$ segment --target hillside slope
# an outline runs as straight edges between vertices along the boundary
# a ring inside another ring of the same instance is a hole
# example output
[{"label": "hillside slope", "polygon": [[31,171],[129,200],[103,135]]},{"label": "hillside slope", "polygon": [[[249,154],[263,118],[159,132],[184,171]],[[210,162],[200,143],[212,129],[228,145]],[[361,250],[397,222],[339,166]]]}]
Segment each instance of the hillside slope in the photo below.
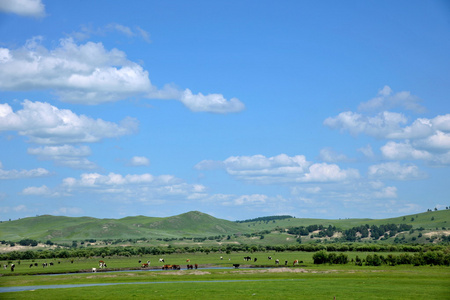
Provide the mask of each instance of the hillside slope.
[{"label": "hillside slope", "polygon": [[423,228],[427,230],[441,230],[450,228],[450,210],[443,210],[439,211],[433,211],[387,219],[345,219],[339,220],[290,218],[286,219],[269,221],[244,222],[240,223],[216,218],[207,214],[197,211],[193,211],[174,216],[163,218],[140,216],[128,217],[120,219],[100,219],[89,217],[70,217],[45,215],[0,223],[0,240],[17,241],[24,239],[38,240],[43,242],[50,240],[54,242],[93,239],[99,240],[114,239],[155,239],[193,237],[205,237],[252,233],[277,230],[295,227],[312,225],[335,226],[342,230],[366,224],[372,225],[393,224],[405,224],[412,225],[414,229]]}]

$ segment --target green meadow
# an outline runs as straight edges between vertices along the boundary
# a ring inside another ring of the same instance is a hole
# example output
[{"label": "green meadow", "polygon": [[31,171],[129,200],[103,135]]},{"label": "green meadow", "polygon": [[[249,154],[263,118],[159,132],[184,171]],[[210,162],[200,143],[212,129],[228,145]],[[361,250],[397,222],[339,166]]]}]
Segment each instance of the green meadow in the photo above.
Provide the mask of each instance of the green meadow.
[{"label": "green meadow", "polygon": [[[344,265],[313,265],[312,253],[300,252],[241,253],[221,254],[187,253],[164,255],[165,264],[181,264],[182,270],[162,271],[158,256],[132,257],[107,257],[103,259],[107,264],[107,272],[100,270],[96,273],[91,272],[92,267],[98,267],[99,258],[62,259],[53,261],[55,265],[43,268],[43,260],[17,262],[15,271],[1,269],[0,287],[69,285],[82,284],[113,284],[105,286],[71,287],[52,289],[44,289],[34,288],[30,291],[0,293],[0,299],[113,299],[145,298],[150,299],[246,299],[250,298],[263,299],[334,299],[411,299],[450,299],[450,268],[441,266],[423,266],[415,267],[411,265],[370,267],[366,266],[356,266],[351,263]],[[150,261],[151,270],[141,270],[139,260],[143,262]],[[193,264],[199,264],[198,270],[186,270],[187,259]],[[365,257],[366,253],[351,253],[346,253],[350,259],[356,256]],[[245,262],[243,256],[252,256],[252,262]],[[291,263],[296,259],[303,261],[298,266]],[[241,265],[237,270],[231,266],[237,263]],[[276,266],[274,260],[280,259],[280,266]],[[32,263],[38,263],[38,267],[28,267]],[[288,265],[284,266],[284,260],[288,260]]]}]

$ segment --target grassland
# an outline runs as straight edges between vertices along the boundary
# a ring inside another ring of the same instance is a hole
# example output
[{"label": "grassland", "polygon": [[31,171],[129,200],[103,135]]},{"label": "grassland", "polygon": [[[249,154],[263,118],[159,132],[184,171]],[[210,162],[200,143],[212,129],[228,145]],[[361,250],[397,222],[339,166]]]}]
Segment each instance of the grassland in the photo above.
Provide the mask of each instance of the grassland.
[{"label": "grassland", "polygon": [[[157,256],[134,257],[116,257],[104,258],[109,270],[120,269],[127,269],[127,271],[117,272],[83,273],[34,276],[34,274],[45,272],[59,273],[72,272],[83,270],[87,271],[98,265],[98,258],[78,258],[72,263],[70,259],[63,259],[60,264],[45,268],[41,266],[29,268],[30,261],[22,261],[16,268],[14,276],[1,276],[0,287],[27,286],[37,286],[87,284],[114,284],[107,286],[99,286],[46,289],[35,288],[31,291],[0,293],[0,299],[126,299],[138,297],[148,299],[246,299],[250,298],[265,299],[343,299],[449,299],[450,291],[450,267],[427,266],[415,267],[409,265],[405,266],[359,267],[352,264],[342,265],[313,265],[312,260],[312,253],[300,252],[279,252],[251,253],[240,252],[228,254],[173,254],[164,256],[166,263],[184,265],[189,257],[191,263],[198,263],[201,267],[197,270],[163,271],[129,270],[140,266],[138,260],[151,261],[151,266],[161,268]],[[304,261],[298,266],[291,266],[295,258]],[[274,262],[276,257],[282,262],[282,266],[276,268]],[[347,253],[350,259],[356,255],[364,256],[364,253]],[[252,262],[244,262],[243,257],[248,255],[252,257]],[[234,262],[241,264],[239,269],[230,268]],[[11,271],[2,269],[0,274],[10,275]],[[286,267],[282,261],[289,261]],[[44,260],[36,260],[40,265]],[[268,256],[274,258],[269,261]],[[249,268],[255,266],[261,268]]]}]

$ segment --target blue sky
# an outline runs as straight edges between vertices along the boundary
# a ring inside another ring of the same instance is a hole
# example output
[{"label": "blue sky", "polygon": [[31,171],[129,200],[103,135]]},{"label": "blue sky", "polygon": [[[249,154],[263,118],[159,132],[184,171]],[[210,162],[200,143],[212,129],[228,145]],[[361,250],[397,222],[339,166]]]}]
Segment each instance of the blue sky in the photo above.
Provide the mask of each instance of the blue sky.
[{"label": "blue sky", "polygon": [[110,218],[140,215],[165,217],[196,210],[229,220],[240,220],[269,215],[288,214],[300,218],[385,218],[444,208],[449,205],[450,181],[450,5],[443,1],[98,1],[1,0],[0,8],[0,219],[5,220],[45,214]]}]

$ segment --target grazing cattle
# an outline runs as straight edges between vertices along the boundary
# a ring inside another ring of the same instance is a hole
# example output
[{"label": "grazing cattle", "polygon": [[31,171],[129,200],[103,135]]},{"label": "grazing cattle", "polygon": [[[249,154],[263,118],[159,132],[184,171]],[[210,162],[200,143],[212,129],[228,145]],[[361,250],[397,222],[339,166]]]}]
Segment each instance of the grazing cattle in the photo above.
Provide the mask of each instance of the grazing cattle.
[{"label": "grazing cattle", "polygon": [[250,261],[251,259],[251,257],[247,256],[245,257],[244,258],[245,261]]},{"label": "grazing cattle", "polygon": [[223,257],[221,255],[220,260],[223,260]]},{"label": "grazing cattle", "polygon": [[275,261],[275,265],[276,263],[278,266],[279,262],[279,259],[276,259]]},{"label": "grazing cattle", "polygon": [[286,259],[285,263],[285,267],[288,263],[288,262]]},{"label": "grazing cattle", "polygon": [[174,270],[180,270],[181,268],[181,266],[179,265],[173,265],[172,268]]},{"label": "grazing cattle", "polygon": [[8,266],[6,263],[4,266],[3,264],[4,269],[6,270]]},{"label": "grazing cattle", "polygon": [[194,265],[195,269],[198,269],[198,264],[196,264]]},{"label": "grazing cattle", "polygon": [[186,259],[186,262],[190,262],[190,259]]},{"label": "grazing cattle", "polygon": [[238,267],[239,269],[240,264],[233,264],[233,267],[237,269]]},{"label": "grazing cattle", "polygon": [[139,260],[138,263],[141,264],[141,260]]},{"label": "grazing cattle", "polygon": [[52,266],[55,264],[52,262],[51,261],[49,265]]},{"label": "grazing cattle", "polygon": [[100,262],[99,260],[99,267],[102,268],[106,268],[107,266],[105,262],[101,260]]},{"label": "grazing cattle", "polygon": [[257,260],[256,256],[254,259],[254,262],[258,261]]},{"label": "grazing cattle", "polygon": [[147,263],[145,263],[141,265],[141,268],[145,268],[149,267],[149,264]]},{"label": "grazing cattle", "polygon": [[163,258],[161,258],[160,257],[159,262],[165,262]]},{"label": "grazing cattle", "polygon": [[293,266],[298,265],[299,261],[298,260],[294,260],[293,265]]},{"label": "grazing cattle", "polygon": [[11,270],[13,273],[15,269],[15,265],[13,264],[11,264]]},{"label": "grazing cattle", "polygon": [[92,272],[94,273],[98,271],[97,270],[96,268],[92,268]]},{"label": "grazing cattle", "polygon": [[268,260],[272,260],[272,257],[270,256],[268,256]]},{"label": "grazing cattle", "polygon": [[47,267],[49,265],[46,263],[42,263],[43,268]]},{"label": "grazing cattle", "polygon": [[28,267],[32,268],[33,266],[33,264],[29,264],[31,265]]},{"label": "grazing cattle", "polygon": [[58,265],[59,264],[62,262],[58,261]]},{"label": "grazing cattle", "polygon": [[172,269],[172,265],[167,265],[167,264],[163,266],[162,269],[165,270]]},{"label": "grazing cattle", "polygon": [[34,266],[38,266],[38,263],[34,263]]},{"label": "grazing cattle", "polygon": [[189,265],[188,263],[187,267],[188,271],[190,269],[193,269],[193,265]]}]

